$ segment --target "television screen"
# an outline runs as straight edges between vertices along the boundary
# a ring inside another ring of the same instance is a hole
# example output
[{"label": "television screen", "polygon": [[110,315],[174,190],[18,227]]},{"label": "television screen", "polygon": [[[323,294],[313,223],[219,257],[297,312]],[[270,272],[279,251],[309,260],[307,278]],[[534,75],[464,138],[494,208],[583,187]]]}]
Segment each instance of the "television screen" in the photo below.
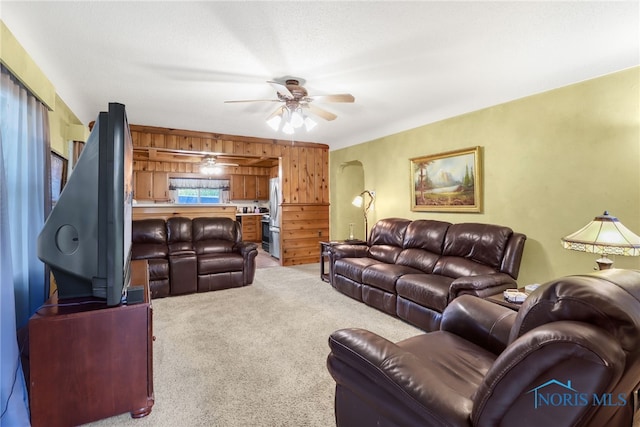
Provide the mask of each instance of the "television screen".
[{"label": "television screen", "polygon": [[110,102],[108,111],[100,113],[78,161],[54,208],[47,219],[38,239],[38,257],[50,267],[56,282],[59,300],[87,297],[103,298],[109,306],[120,305],[130,280],[131,220],[133,190],[132,185],[132,143],[124,105]]}]

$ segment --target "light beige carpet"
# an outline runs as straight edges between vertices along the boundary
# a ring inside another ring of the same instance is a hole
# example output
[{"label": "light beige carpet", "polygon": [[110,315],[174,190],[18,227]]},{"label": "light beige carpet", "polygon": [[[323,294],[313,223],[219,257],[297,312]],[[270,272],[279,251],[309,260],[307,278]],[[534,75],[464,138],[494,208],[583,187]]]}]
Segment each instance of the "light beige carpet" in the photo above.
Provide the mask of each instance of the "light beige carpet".
[{"label": "light beige carpet", "polygon": [[175,427],[208,426],[233,427],[310,426],[327,427],[335,424],[333,409],[334,383],[326,368],[326,359],[329,352],[327,340],[331,332],[340,328],[363,327],[395,341],[419,334],[420,330],[343,295],[319,279],[319,263],[300,266],[258,269],[254,283],[247,287],[154,300],[154,377],[155,403],[151,415],[135,421],[127,414],[96,422],[91,426],[166,426]]}]

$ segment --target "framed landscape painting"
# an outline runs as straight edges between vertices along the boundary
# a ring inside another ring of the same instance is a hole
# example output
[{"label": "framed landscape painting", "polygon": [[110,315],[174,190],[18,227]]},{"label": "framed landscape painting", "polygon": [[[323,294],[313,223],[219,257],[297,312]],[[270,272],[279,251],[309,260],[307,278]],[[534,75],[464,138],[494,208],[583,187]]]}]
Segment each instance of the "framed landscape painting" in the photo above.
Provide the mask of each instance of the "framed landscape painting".
[{"label": "framed landscape painting", "polygon": [[411,211],[444,212],[481,212],[482,206],[482,176],[481,147],[476,147],[410,159],[411,177]]},{"label": "framed landscape painting", "polygon": [[66,182],[67,168],[67,160],[63,157],[55,152],[51,151],[51,190],[51,198],[52,206],[55,206]]}]

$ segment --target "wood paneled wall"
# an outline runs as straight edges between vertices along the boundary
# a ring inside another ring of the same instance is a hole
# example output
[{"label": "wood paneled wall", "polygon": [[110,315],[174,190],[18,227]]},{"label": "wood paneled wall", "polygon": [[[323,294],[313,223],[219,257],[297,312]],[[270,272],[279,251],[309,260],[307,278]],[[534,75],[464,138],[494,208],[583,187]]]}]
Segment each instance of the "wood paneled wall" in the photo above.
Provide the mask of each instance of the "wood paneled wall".
[{"label": "wood paneled wall", "polygon": [[329,241],[329,206],[325,204],[286,204],[282,206],[281,242],[282,246],[281,250],[283,265],[305,264],[319,262],[320,250],[319,241]]},{"label": "wood paneled wall", "polygon": [[[269,157],[281,159],[279,168],[269,168],[242,166],[226,168],[229,174],[260,175],[280,176],[282,193],[281,256],[281,265],[289,265],[318,262],[319,258],[319,242],[329,238],[329,147],[324,144],[249,137],[136,125],[130,126],[134,147],[158,148],[253,157]],[[134,171],[140,170],[190,174],[198,173],[198,164],[150,161],[134,161]]]}]

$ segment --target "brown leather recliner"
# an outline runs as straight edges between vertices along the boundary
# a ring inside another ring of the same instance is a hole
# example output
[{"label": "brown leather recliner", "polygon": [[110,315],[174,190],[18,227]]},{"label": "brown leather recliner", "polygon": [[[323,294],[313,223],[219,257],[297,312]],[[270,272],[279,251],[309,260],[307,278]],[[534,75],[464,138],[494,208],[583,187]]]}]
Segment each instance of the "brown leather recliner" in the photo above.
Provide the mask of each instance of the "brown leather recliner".
[{"label": "brown leather recliner", "polygon": [[640,385],[640,271],[613,269],[581,276],[571,276],[549,282],[530,295],[517,312],[468,294],[458,297],[444,311],[440,330],[416,336],[395,344],[373,333],[360,329],[334,331],[329,340],[328,368],[336,383],[335,411],[337,426],[514,426],[523,427],[556,426],[632,426],[636,391]]},{"label": "brown leather recliner", "polygon": [[171,295],[177,295],[197,292],[197,260],[192,240],[192,219],[184,217],[171,217],[166,220],[168,251],[170,270]]},{"label": "brown leather recliner", "polygon": [[255,278],[255,259],[257,255],[257,245],[252,242],[243,242],[240,224],[229,218],[194,218],[172,217],[166,220],[160,219],[132,220],[132,259],[149,259],[150,286],[152,298],[250,285]]},{"label": "brown leather recliner", "polygon": [[198,292],[244,286],[252,283],[255,275],[255,258],[257,254],[257,244],[250,242],[243,242],[241,227],[238,222],[228,218],[196,218],[192,220],[193,240],[193,245],[197,256]]},{"label": "brown leather recliner", "polygon": [[148,264],[150,293],[152,298],[159,298],[168,296],[170,293],[168,252],[166,233],[165,221],[161,219],[147,219],[135,221],[132,227],[132,239],[131,258],[134,260],[147,260]]}]

